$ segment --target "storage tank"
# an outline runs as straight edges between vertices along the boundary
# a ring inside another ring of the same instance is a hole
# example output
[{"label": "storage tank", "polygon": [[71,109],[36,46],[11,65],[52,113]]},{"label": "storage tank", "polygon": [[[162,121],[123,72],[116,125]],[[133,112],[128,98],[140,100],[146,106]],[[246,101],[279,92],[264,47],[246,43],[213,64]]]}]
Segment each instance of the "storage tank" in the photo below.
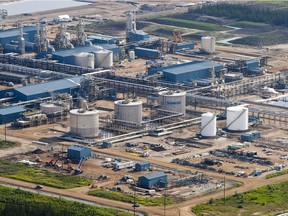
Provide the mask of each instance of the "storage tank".
[{"label": "storage tank", "polygon": [[182,113],[184,116],[186,113],[186,92],[178,91],[162,91],[164,92],[159,92],[158,102],[161,107],[161,109],[179,113]]},{"label": "storage tank", "polygon": [[74,57],[74,61],[75,65],[83,67],[92,68],[94,69],[94,55],[86,52],[80,52],[82,53],[75,54]]},{"label": "storage tank", "polygon": [[201,37],[201,47],[202,51],[206,52],[207,53],[214,53],[215,51],[216,38],[211,36],[204,36],[206,37]]},{"label": "storage tank", "polygon": [[212,114],[214,113],[203,113],[201,116],[201,132],[200,132],[202,136],[207,137],[212,137],[216,136],[217,129],[216,128],[216,115]]},{"label": "storage tank", "polygon": [[129,51],[128,52],[128,57],[130,61],[136,60],[135,59],[135,51],[131,50]]},{"label": "storage tank", "polygon": [[52,103],[41,103],[40,105],[40,109],[43,113],[47,114],[51,114],[61,112],[63,112],[64,108],[64,106],[62,106]]},{"label": "storage tank", "polygon": [[120,100],[114,102],[114,111],[115,119],[124,121],[131,122],[139,124],[142,122],[142,103],[141,101],[129,100]]},{"label": "storage tank", "polygon": [[244,131],[248,130],[248,108],[246,107],[240,106],[237,106],[233,107],[228,107],[227,110],[227,118],[226,127],[228,130],[235,131]]},{"label": "storage tank", "polygon": [[102,49],[101,49],[94,52],[93,51],[94,57],[95,67],[111,68],[113,65],[113,52],[108,50]]},{"label": "storage tank", "polygon": [[81,137],[88,138],[92,138],[98,136],[99,132],[99,112],[95,110],[94,110],[75,109],[70,111],[70,133]]}]

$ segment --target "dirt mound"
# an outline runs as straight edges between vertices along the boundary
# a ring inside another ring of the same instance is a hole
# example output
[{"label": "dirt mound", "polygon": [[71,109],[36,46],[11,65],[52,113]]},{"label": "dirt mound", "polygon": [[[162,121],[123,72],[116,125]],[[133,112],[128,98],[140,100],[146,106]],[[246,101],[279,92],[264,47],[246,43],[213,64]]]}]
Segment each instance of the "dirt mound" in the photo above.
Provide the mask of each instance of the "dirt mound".
[{"label": "dirt mound", "polygon": [[35,154],[42,154],[46,152],[40,149],[37,149],[35,150],[30,153]]}]

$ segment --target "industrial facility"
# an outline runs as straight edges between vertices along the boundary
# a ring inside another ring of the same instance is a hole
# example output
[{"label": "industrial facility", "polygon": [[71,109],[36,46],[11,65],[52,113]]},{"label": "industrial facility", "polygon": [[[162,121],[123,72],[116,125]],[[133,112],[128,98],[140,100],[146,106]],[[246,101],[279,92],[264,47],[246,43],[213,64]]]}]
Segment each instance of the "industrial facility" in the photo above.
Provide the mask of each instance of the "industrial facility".
[{"label": "industrial facility", "polygon": [[[125,194],[130,199],[134,193],[133,207],[135,212],[135,197],[155,198],[160,199],[167,197],[176,205],[182,201],[208,194],[248,184],[260,174],[277,171],[279,166],[285,167],[284,152],[288,150],[287,136],[288,120],[287,103],[288,99],[288,69],[278,70],[278,60],[265,56],[261,50],[250,53],[244,49],[227,45],[223,48],[216,43],[216,34],[197,32],[197,41],[188,31],[183,33],[175,29],[170,37],[156,36],[144,27],[150,22],[143,18],[140,22],[135,16],[142,14],[133,9],[138,3],[117,1],[117,4],[128,4],[130,9],[121,15],[124,27],[118,27],[114,34],[108,35],[100,29],[119,24],[108,19],[102,25],[92,19],[63,15],[53,16],[52,24],[45,19],[38,20],[36,25],[21,23],[16,27],[0,31],[0,43],[2,51],[0,55],[0,129],[7,135],[23,142],[28,150],[35,146],[43,151],[40,155],[27,154],[19,156],[19,160],[32,160],[49,170],[71,176],[77,175],[90,180],[89,191],[98,189]],[[91,195],[83,185],[85,195]],[[97,31],[92,31],[93,26],[97,26]]]}]

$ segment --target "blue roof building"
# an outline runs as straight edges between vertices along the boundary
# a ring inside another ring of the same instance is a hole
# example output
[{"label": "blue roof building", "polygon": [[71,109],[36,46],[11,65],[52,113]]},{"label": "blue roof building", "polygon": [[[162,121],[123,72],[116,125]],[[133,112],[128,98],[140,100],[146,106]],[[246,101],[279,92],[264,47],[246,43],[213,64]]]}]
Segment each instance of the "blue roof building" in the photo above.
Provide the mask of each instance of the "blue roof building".
[{"label": "blue roof building", "polygon": [[0,124],[9,123],[14,121],[19,118],[22,113],[26,111],[27,110],[20,106],[11,106],[13,107],[1,108],[0,111]]},{"label": "blue roof building", "polygon": [[119,37],[117,37],[106,35],[91,35],[89,36],[88,37],[88,41],[89,39],[92,43],[93,44],[119,44],[123,39]]},{"label": "blue roof building", "polygon": [[0,97],[6,97],[8,93],[9,92],[13,93],[13,96],[16,97],[16,100],[21,101],[27,101],[35,99],[49,97],[53,93],[68,93],[72,95],[72,96],[76,94],[79,88],[81,80],[84,77],[80,76],[76,76],[78,77],[64,79],[53,81],[38,84],[30,85],[18,88],[4,90],[0,92]]},{"label": "blue roof building", "polygon": [[91,149],[84,146],[76,145],[72,145],[74,146],[70,146],[67,151],[67,157],[70,159],[75,159],[79,160],[83,158],[87,158],[91,157]]},{"label": "blue roof building", "polygon": [[155,187],[166,187],[168,183],[168,175],[163,172],[153,172],[155,173],[147,174],[144,176],[142,176],[138,177],[138,185],[139,187],[149,189]]},{"label": "blue roof building", "polygon": [[149,34],[145,32],[141,31],[135,31],[133,32],[129,32],[128,34],[129,42],[136,42],[146,40],[150,39],[149,38]]},{"label": "blue roof building", "polygon": [[135,165],[135,171],[139,171],[137,172],[144,171],[148,171],[150,168],[150,162],[148,161],[144,161],[146,162],[137,162]]},{"label": "blue roof building", "polygon": [[[17,41],[20,30],[19,28],[15,28],[11,29],[5,30],[0,30],[0,43],[3,45],[11,43],[13,41]],[[23,36],[25,40],[30,42],[34,42],[34,37],[36,33],[37,30],[35,26],[25,26],[23,27],[23,31],[24,35]]]},{"label": "blue roof building", "polygon": [[191,82],[192,80],[199,79],[206,79],[210,77],[211,69],[214,68],[216,77],[219,76],[219,71],[223,69],[223,65],[216,63],[208,61],[196,61],[194,62],[189,62],[181,64],[177,64],[170,66],[163,67],[151,68],[148,70],[148,74],[151,75],[158,72],[163,72],[164,78],[166,81],[176,83]]}]

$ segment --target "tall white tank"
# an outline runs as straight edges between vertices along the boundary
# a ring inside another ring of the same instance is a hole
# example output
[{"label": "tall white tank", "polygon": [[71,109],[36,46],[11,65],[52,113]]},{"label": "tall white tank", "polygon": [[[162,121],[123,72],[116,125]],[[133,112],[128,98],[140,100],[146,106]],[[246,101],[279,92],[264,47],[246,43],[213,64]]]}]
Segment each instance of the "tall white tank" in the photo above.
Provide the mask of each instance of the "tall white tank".
[{"label": "tall white tank", "polygon": [[70,133],[81,137],[88,138],[93,138],[99,135],[99,112],[95,110],[89,110],[75,109],[70,111]]},{"label": "tall white tank", "polygon": [[114,111],[115,119],[124,121],[131,122],[139,124],[142,122],[142,102],[140,101],[121,100],[120,100],[114,102]]},{"label": "tall white tank", "polygon": [[63,112],[65,108],[64,106],[57,105],[57,104],[46,102],[48,103],[41,103],[40,106],[40,110],[45,114],[50,114],[59,112]]},{"label": "tall white tank", "polygon": [[92,68],[94,69],[94,55],[86,52],[80,52],[82,53],[75,54],[74,57],[74,61],[75,65],[83,67]]},{"label": "tall white tank", "polygon": [[136,60],[135,59],[135,51],[134,50],[130,50],[129,52],[128,50],[128,56],[130,61]]},{"label": "tall white tank", "polygon": [[216,115],[212,114],[214,113],[203,113],[201,116],[201,135],[205,137],[212,137],[216,136],[217,129],[216,128]]},{"label": "tall white tank", "polygon": [[109,50],[101,49],[94,52],[93,51],[94,57],[95,67],[111,68],[113,65],[113,52]]},{"label": "tall white tank", "polygon": [[184,116],[186,113],[186,92],[165,91],[164,91],[163,92],[159,92],[158,102],[161,107],[161,109],[175,112],[180,113],[182,113]]},{"label": "tall white tank", "polygon": [[201,49],[205,52],[210,53],[214,53],[215,51],[216,38],[211,36],[204,36],[206,37],[201,37]]},{"label": "tall white tank", "polygon": [[227,110],[227,118],[226,127],[228,130],[235,131],[244,131],[248,130],[248,109],[247,107],[239,106],[236,106],[232,107],[228,107]]}]

